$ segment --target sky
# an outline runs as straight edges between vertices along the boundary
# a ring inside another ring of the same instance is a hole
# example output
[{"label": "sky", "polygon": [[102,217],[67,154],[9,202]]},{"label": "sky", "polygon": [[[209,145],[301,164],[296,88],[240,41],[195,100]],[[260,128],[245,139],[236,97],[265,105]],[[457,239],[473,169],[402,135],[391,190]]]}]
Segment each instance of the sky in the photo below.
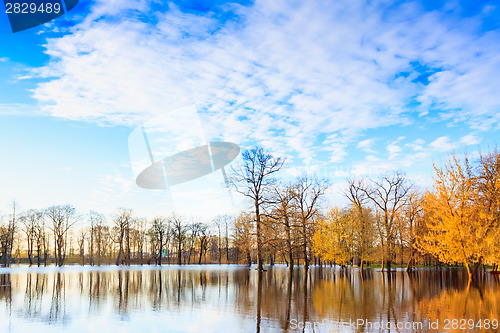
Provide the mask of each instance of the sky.
[{"label": "sky", "polygon": [[[73,10],[43,25],[13,34],[2,2],[0,14],[0,215],[9,213],[9,204],[14,198],[23,209],[70,203],[83,213],[92,209],[110,215],[119,208],[133,208],[139,216],[167,215],[173,211],[185,216],[204,218],[237,211],[247,204],[235,193],[228,193],[221,170],[165,190],[146,190],[135,185],[147,154],[141,130],[146,126],[156,160],[214,141],[232,142],[244,149],[257,145],[287,159],[283,177],[309,173],[330,179],[331,185],[323,205],[344,205],[342,191],[349,177],[374,177],[386,171],[401,170],[422,190],[432,186],[433,164],[442,165],[452,153],[473,155],[494,149],[498,143],[500,120],[500,5],[497,1],[377,1],[281,0],[235,1],[81,0]],[[159,121],[165,125],[160,131],[153,127]]]}]

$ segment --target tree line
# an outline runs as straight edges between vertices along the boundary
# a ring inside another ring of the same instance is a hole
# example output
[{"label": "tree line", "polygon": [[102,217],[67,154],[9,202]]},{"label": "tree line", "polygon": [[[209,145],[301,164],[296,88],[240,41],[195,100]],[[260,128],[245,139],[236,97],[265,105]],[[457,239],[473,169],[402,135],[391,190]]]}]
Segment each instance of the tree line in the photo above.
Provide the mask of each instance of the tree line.
[{"label": "tree line", "polygon": [[405,266],[409,273],[418,265],[448,265],[466,267],[470,279],[490,265],[493,272],[498,272],[500,259],[500,153],[496,150],[486,154],[480,154],[475,158],[451,156],[448,162],[441,166],[434,166],[435,171],[432,188],[422,191],[401,171],[386,172],[373,178],[358,178],[348,179],[343,193],[349,204],[343,207],[324,207],[322,199],[328,187],[328,180],[306,175],[300,176],[290,181],[279,181],[275,174],[285,165],[285,159],[274,156],[259,147],[243,152],[243,163],[232,170],[230,182],[233,188],[251,200],[253,208],[236,218],[234,242],[245,253],[250,264],[252,251],[259,270],[263,269],[264,260],[271,264],[278,260],[284,262],[292,269],[301,260],[306,270],[310,263],[319,264],[357,265],[362,270],[367,262],[380,264],[382,271],[390,271],[395,264]]},{"label": "tree line", "polygon": [[220,216],[209,222],[191,220],[175,215],[148,219],[135,216],[131,209],[119,209],[110,221],[102,214],[92,211],[84,216],[77,213],[72,205],[55,205],[42,210],[30,209],[19,213],[16,203],[12,203],[12,212],[0,220],[0,263],[6,267],[17,260],[40,266],[50,263],[60,266],[69,261],[92,265],[111,264],[149,264],[256,263],[259,270],[264,270],[264,264],[284,263],[291,269],[300,263],[307,269],[311,265],[333,264],[359,266],[362,271],[367,264],[380,264],[383,270],[390,271],[395,264],[404,265],[409,273],[418,265],[446,265],[465,266],[471,278],[489,264],[496,272],[500,258],[500,155],[497,150],[474,158],[452,156],[444,166],[435,166],[433,188],[421,192],[401,171],[387,172],[376,177],[348,179],[343,194],[348,204],[342,207],[326,207],[323,199],[329,186],[328,180],[309,175],[302,175],[292,179],[279,177],[279,172],[285,168],[286,159],[267,152],[260,146],[244,151],[242,162],[230,170],[228,183],[232,189],[245,197],[250,208],[235,216]]},{"label": "tree line", "polygon": [[7,267],[15,261],[40,266],[50,264],[61,266],[68,262],[92,265],[113,264],[117,265],[174,263],[179,264],[225,263],[238,262],[233,258],[235,249],[229,247],[233,220],[228,216],[218,216],[209,223],[193,221],[189,224],[185,218],[174,215],[167,217],[155,217],[151,219],[136,217],[132,209],[119,209],[109,222],[103,214],[91,210],[86,216],[78,214],[73,206],[68,204],[52,206],[42,210],[31,209],[16,215],[14,210],[5,223],[5,216],[0,226],[0,262],[3,267]]}]

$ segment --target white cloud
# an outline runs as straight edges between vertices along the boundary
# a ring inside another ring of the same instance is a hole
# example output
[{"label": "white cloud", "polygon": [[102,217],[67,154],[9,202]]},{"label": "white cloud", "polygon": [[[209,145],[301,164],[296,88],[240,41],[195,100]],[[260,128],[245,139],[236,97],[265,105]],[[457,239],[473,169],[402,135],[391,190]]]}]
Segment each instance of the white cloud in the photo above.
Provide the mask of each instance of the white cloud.
[{"label": "white cloud", "polygon": [[389,159],[391,159],[397,156],[402,150],[402,148],[398,145],[394,143],[391,143],[387,145],[387,150],[389,154]]},{"label": "white cloud", "polygon": [[420,151],[424,150],[424,146],[423,145],[425,144],[425,140],[421,139],[417,139],[412,142],[404,145],[415,151]]},{"label": "white cloud", "polygon": [[[134,124],[149,116],[194,102],[204,113],[207,130],[211,136],[229,137],[238,142],[250,140],[265,141],[281,132],[280,146],[301,148],[303,158],[314,158],[311,145],[320,133],[340,132],[349,137],[366,129],[408,122],[406,103],[423,88],[410,80],[414,77],[393,79],[399,72],[412,70],[410,63],[424,57],[428,62],[446,65],[450,54],[459,53],[462,49],[448,50],[454,45],[460,47],[466,42],[492,56],[492,50],[483,41],[475,43],[470,34],[461,35],[447,28],[435,13],[423,14],[419,20],[404,21],[405,16],[419,15],[416,8],[395,10],[402,18],[396,22],[388,22],[383,17],[387,8],[380,4],[368,5],[362,1],[334,2],[310,1],[301,3],[257,1],[253,6],[238,7],[240,25],[231,22],[219,27],[217,21],[209,15],[202,16],[184,13],[174,7],[166,13],[157,15],[157,24],[142,22],[130,12],[149,15],[149,1],[137,1],[126,5],[122,2],[98,1],[91,15],[69,35],[47,41],[47,52],[53,60],[47,67],[40,69],[40,74],[53,79],[39,85],[34,96],[44,104],[46,112],[59,117],[102,122]],[[447,53],[428,51],[449,37],[460,44],[445,43]],[[424,89],[422,103],[436,94]],[[489,74],[485,72],[474,72],[478,79]],[[445,36],[433,39],[436,30]],[[113,19],[128,14],[129,19]]]},{"label": "white cloud", "polygon": [[448,136],[443,136],[436,139],[429,144],[429,145],[432,149],[437,151],[440,152],[445,152],[453,150],[455,146]]},{"label": "white cloud", "polygon": [[470,135],[463,136],[460,140],[460,144],[461,143],[465,145],[476,145],[480,143],[482,139],[472,134],[468,134]]},{"label": "white cloud", "polygon": [[454,142],[447,136],[443,136],[436,139],[428,145],[430,148],[438,152],[446,152],[466,146],[475,145],[479,144],[482,139],[472,134],[461,137],[458,141]]},{"label": "white cloud", "polygon": [[366,152],[371,154],[376,153],[372,148],[375,143],[376,140],[372,138],[371,139],[367,139],[359,142],[356,147],[359,149],[361,149]]},{"label": "white cloud", "polygon": [[[58,117],[103,123],[135,125],[153,116],[192,104],[197,106],[208,139],[221,139],[247,146],[259,141],[267,149],[299,159],[307,166],[318,163],[318,155],[327,156],[321,161],[340,162],[346,159],[348,145],[353,144],[371,155],[376,154],[374,138],[357,142],[365,131],[392,125],[410,124],[417,116],[420,123],[430,119],[451,122],[464,122],[481,130],[499,124],[500,95],[496,91],[500,78],[500,39],[497,31],[479,33],[437,11],[424,13],[416,2],[387,7],[384,2],[310,0],[301,2],[256,0],[251,6],[226,6],[238,14],[237,19],[220,22],[214,13],[196,15],[184,12],[172,5],[167,13],[150,12],[151,2],[144,0],[130,2],[99,0],[82,23],[74,27],[71,34],[48,40],[46,47],[51,60],[48,65],[35,71],[36,76],[49,78],[34,89],[34,95],[49,114]],[[385,146],[392,163],[380,163],[379,168],[409,165],[428,156],[431,151],[446,152],[456,145],[445,135],[426,146],[423,139],[404,144],[401,137]],[[430,69],[428,86],[417,80],[421,73],[415,69],[416,64]],[[478,136],[464,136],[459,144],[473,144]],[[415,97],[422,104],[415,109],[408,106]],[[410,156],[403,153],[403,146],[419,153]],[[367,164],[354,172],[360,173],[374,169]],[[468,22],[479,24],[482,17],[472,17]],[[143,16],[155,16],[148,22],[140,21]]]}]

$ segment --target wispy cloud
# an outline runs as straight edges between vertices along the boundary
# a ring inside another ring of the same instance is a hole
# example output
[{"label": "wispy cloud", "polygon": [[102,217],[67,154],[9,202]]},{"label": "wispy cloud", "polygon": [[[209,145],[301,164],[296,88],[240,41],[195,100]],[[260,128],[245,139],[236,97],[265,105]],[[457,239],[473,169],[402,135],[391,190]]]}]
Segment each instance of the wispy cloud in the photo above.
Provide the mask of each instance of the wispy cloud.
[{"label": "wispy cloud", "polygon": [[443,152],[450,151],[454,149],[454,145],[453,143],[448,136],[443,136],[436,139],[429,144],[429,145],[432,149],[437,151],[439,152]]},{"label": "wispy cloud", "polygon": [[[34,95],[43,105],[46,112],[57,117],[115,124],[134,125],[154,115],[194,103],[199,108],[208,137],[225,139],[245,145],[257,141],[274,150],[294,153],[307,164],[314,163],[319,153],[327,153],[331,162],[343,161],[347,144],[355,143],[364,130],[399,124],[409,124],[420,114],[420,121],[430,118],[452,122],[461,121],[479,129],[498,125],[500,101],[496,88],[500,82],[500,47],[498,31],[479,32],[480,16],[469,18],[470,28],[464,28],[451,13],[425,12],[417,2],[388,7],[385,2],[343,1],[257,1],[250,6],[226,5],[224,15],[234,19],[220,20],[220,13],[193,14],[183,12],[173,4],[165,11],[151,11],[151,1],[101,1],[96,2],[90,15],[67,36],[48,40],[46,50],[52,61],[45,67],[39,69],[37,74],[50,79],[35,88]],[[386,148],[395,156],[402,148],[393,143]],[[432,142],[437,150],[444,149],[447,143],[443,140]],[[357,147],[370,150],[368,142]]]},{"label": "wispy cloud", "polygon": [[371,154],[376,153],[372,148],[375,143],[375,139],[374,138],[370,138],[370,139],[363,140],[361,141],[357,144],[357,148],[361,149],[366,152]]}]

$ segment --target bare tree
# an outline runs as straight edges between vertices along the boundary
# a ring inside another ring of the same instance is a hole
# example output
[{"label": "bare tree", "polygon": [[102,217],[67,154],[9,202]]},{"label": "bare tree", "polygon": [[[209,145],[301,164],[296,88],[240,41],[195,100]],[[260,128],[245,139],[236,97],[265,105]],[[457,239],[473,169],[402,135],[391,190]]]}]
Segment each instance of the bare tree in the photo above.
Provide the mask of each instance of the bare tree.
[{"label": "bare tree", "polygon": [[168,243],[170,232],[169,222],[163,217],[155,217],[152,221],[150,232],[151,245],[153,246],[153,252],[156,259],[156,264],[161,266],[162,262],[163,250],[164,246]]},{"label": "bare tree", "polygon": [[223,221],[221,217],[218,217],[214,219],[214,224],[216,225],[218,233],[217,235],[218,239],[217,249],[218,257],[218,261],[219,265],[221,264],[222,250],[221,228],[223,223]]},{"label": "bare tree", "polygon": [[371,180],[365,186],[360,189],[371,201],[380,212],[380,219],[378,219],[379,231],[381,235],[381,240],[385,246],[383,246],[382,270],[383,270],[385,262],[389,271],[395,255],[396,223],[397,212],[405,205],[411,186],[406,179],[404,173],[400,172],[392,172],[381,175],[378,180]]},{"label": "bare tree", "polygon": [[[409,258],[407,262],[406,271],[411,273],[413,269],[413,264],[417,250],[417,235],[422,232],[423,224],[423,214],[422,195],[417,190],[413,190],[408,195],[406,204],[403,208],[401,215],[401,221],[400,231],[401,243],[402,249],[405,244],[409,248],[410,252]],[[403,254],[402,259],[403,261]]]},{"label": "bare tree", "polygon": [[122,254],[125,262],[130,266],[130,235],[129,237],[131,222],[132,224],[132,210],[125,209],[121,209],[115,218],[115,224],[113,230],[115,235],[114,238],[114,242],[119,244],[119,251],[115,263],[117,266],[121,264],[122,258]]},{"label": "bare tree", "polygon": [[172,227],[172,232],[173,240],[175,241],[175,245],[177,249],[178,261],[178,265],[182,265],[182,252],[184,243],[186,239],[186,231],[187,229],[183,222],[182,218],[179,217],[175,215],[172,215],[169,220],[170,220]]},{"label": "bare tree", "polygon": [[224,219],[225,233],[225,239],[226,257],[226,263],[229,264],[230,264],[229,251],[229,226],[232,220],[229,216],[226,216]]},{"label": "bare tree", "polygon": [[39,215],[38,216],[38,220],[36,226],[35,241],[37,252],[37,266],[39,267],[41,263],[41,258],[43,253],[43,258],[44,264],[46,267],[49,250],[49,239],[47,235],[44,216],[44,211],[38,211]]},{"label": "bare tree", "polygon": [[353,230],[355,239],[355,249],[360,261],[360,270],[363,271],[365,261],[366,261],[371,253],[373,245],[373,232],[374,225],[368,207],[369,199],[365,192],[366,185],[363,180],[359,179],[358,180],[350,179],[348,182],[348,187],[344,194],[351,203],[354,210]]},{"label": "bare tree", "polygon": [[0,255],[3,268],[4,267],[9,267],[12,260],[12,254],[13,246],[15,239],[16,228],[17,224],[16,217],[16,207],[17,203],[14,199],[11,203],[12,209],[12,215],[10,216],[6,225],[0,225]]},{"label": "bare tree", "polygon": [[74,207],[68,204],[66,205],[62,205],[52,206],[46,209],[45,214],[51,222],[50,230],[52,231],[54,238],[54,249],[56,264],[58,266],[62,266],[66,257],[67,241],[68,232],[73,225],[77,222],[78,218]]},{"label": "bare tree", "polygon": [[93,216],[97,219],[92,223],[95,223],[93,228],[94,240],[96,247],[97,265],[101,266],[102,259],[106,252],[107,246],[110,240],[110,236],[109,227],[105,225],[105,219],[103,215],[96,213],[98,214]]},{"label": "bare tree", "polygon": [[11,230],[12,232],[11,226],[12,228],[10,221],[6,224],[3,223],[3,221],[0,221],[0,254],[2,265],[3,267],[7,267],[10,266],[10,259],[9,250],[11,246]]},{"label": "bare tree", "polygon": [[16,216],[16,212],[17,202],[15,199],[11,201],[12,213],[11,220],[10,218],[9,225],[10,231],[9,250],[7,256],[8,256],[9,264],[6,266],[10,266],[10,262],[12,258],[12,252],[16,230],[17,225]]},{"label": "bare tree", "polygon": [[202,258],[204,254],[206,254],[208,247],[208,245],[210,238],[208,226],[205,224],[200,224],[199,234],[200,248],[198,264],[201,264]]},{"label": "bare tree", "polygon": [[40,245],[38,231],[39,233],[39,225],[43,217],[43,212],[32,209],[30,209],[19,218],[19,219],[23,226],[23,230],[26,235],[27,253],[30,267],[33,263],[33,259],[34,251],[35,246],[37,246],[37,253],[39,258],[40,252]]},{"label": "bare tree", "polygon": [[231,169],[229,184],[239,193],[249,198],[253,201],[256,226],[257,256],[258,266],[258,270],[263,271],[263,265],[262,250],[261,222],[262,206],[267,203],[266,192],[270,191],[272,187],[277,182],[273,175],[283,167],[285,160],[280,157],[275,157],[271,154],[266,152],[260,146],[249,150],[245,150],[242,155],[243,159],[243,164]]},{"label": "bare tree", "polygon": [[[94,266],[94,240],[96,236],[96,230],[99,226],[103,224],[104,220],[104,215],[94,211],[90,211],[89,213],[90,233],[90,244],[89,255],[90,265]],[[97,252],[100,252],[100,244],[98,242],[99,251]]]},{"label": "bare tree", "polygon": [[136,248],[138,255],[140,265],[143,265],[144,253],[144,248],[146,240],[146,235],[147,219],[143,218],[136,218],[135,221],[134,225],[135,239]]},{"label": "bare tree", "polygon": [[287,184],[279,187],[275,187],[273,190],[274,195],[273,204],[273,209],[269,216],[271,218],[275,220],[284,233],[284,237],[285,251],[287,252],[289,260],[287,263],[291,271],[294,267],[294,258],[295,238],[293,234],[294,228],[293,221],[295,213],[295,203],[293,186]]},{"label": "bare tree", "polygon": [[79,255],[81,259],[83,267],[85,264],[85,241],[87,237],[87,230],[86,230],[83,228],[82,228],[79,233],[77,241],[79,249]]},{"label": "bare tree", "polygon": [[314,231],[314,218],[316,217],[318,212],[319,200],[329,186],[326,180],[321,180],[315,177],[305,176],[298,177],[295,183],[293,193],[294,201],[295,199],[298,215],[298,227],[299,229],[301,246],[304,257],[304,265],[305,269],[308,269],[309,263],[309,253],[311,246],[311,242]]},{"label": "bare tree", "polygon": [[203,227],[202,223],[197,222],[199,223],[194,222],[188,226],[189,231],[190,229],[189,242],[189,251],[188,264],[190,264],[191,257],[195,251],[196,241],[197,243],[198,238]]}]

